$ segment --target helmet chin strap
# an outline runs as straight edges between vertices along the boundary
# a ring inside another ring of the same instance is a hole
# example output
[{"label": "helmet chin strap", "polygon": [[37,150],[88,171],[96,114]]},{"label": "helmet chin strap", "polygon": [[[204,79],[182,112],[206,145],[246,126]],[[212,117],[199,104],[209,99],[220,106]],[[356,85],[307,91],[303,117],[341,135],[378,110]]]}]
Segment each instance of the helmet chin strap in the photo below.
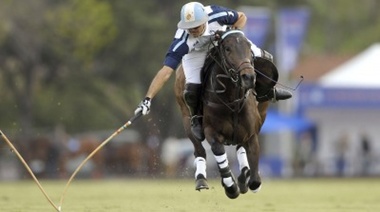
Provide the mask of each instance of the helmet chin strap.
[{"label": "helmet chin strap", "polygon": [[207,23],[207,22],[203,24],[203,29],[201,33],[202,36],[205,32],[207,27],[207,25],[206,27]]},{"label": "helmet chin strap", "polygon": [[206,27],[207,22],[201,25],[203,27],[201,32],[198,34],[196,35],[198,36],[194,36],[193,32],[192,34],[189,30],[187,30],[189,34],[191,34],[195,37],[199,37],[203,35],[205,33],[207,26]]}]

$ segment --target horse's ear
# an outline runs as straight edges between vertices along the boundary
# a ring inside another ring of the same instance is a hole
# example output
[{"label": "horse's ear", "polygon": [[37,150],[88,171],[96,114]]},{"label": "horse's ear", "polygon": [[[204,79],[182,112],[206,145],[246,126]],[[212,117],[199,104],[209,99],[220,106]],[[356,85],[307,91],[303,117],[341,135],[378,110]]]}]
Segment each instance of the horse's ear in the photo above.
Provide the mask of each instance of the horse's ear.
[{"label": "horse's ear", "polygon": [[216,30],[214,37],[215,35],[215,40],[218,41],[220,40],[224,32],[219,30],[217,32]]}]

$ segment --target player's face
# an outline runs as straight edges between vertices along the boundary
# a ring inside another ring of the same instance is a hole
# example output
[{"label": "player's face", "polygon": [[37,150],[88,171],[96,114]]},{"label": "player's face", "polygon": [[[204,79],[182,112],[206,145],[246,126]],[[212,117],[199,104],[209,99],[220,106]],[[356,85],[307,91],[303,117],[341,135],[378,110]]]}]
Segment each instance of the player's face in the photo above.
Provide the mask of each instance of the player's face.
[{"label": "player's face", "polygon": [[197,37],[201,36],[204,33],[205,27],[207,25],[203,24],[199,26],[194,28],[188,29],[189,32],[192,36]]}]

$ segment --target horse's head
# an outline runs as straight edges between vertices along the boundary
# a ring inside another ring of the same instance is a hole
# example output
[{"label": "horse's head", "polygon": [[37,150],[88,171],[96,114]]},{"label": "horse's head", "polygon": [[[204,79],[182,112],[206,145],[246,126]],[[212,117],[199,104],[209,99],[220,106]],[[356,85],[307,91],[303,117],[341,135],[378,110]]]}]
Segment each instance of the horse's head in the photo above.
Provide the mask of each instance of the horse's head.
[{"label": "horse's head", "polygon": [[256,79],[256,74],[253,65],[253,54],[251,50],[251,43],[247,39],[242,31],[238,30],[230,30],[225,32],[217,34],[219,41],[218,45],[220,50],[220,54],[222,61],[224,67],[233,80],[240,83],[242,87],[247,89],[254,88]]}]

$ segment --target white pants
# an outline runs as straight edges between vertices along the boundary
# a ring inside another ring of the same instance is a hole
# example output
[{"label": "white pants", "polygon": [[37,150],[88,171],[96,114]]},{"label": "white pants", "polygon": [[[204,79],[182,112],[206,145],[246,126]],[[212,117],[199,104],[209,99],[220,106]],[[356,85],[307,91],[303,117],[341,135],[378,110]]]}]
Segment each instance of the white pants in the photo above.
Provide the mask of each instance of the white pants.
[{"label": "white pants", "polygon": [[[182,60],[182,64],[185,76],[186,82],[186,83],[201,84],[201,73],[200,73],[205,61],[207,55],[207,51],[194,51],[185,55]],[[262,50],[255,45],[255,44],[251,43],[251,49],[256,57],[261,57],[262,55]]]},{"label": "white pants", "polygon": [[207,53],[207,51],[193,51],[183,57],[182,62],[184,72],[186,80],[186,84],[187,83],[201,84],[201,73],[200,73],[205,61]]}]

